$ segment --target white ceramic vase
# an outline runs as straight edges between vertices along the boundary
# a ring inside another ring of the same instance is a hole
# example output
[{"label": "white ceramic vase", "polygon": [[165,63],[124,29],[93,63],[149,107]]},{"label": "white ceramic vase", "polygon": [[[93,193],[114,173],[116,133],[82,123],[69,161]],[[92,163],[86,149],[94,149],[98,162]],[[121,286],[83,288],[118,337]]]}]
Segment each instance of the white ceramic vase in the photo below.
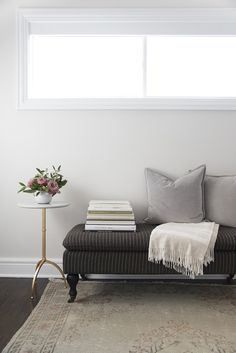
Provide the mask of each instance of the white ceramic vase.
[{"label": "white ceramic vase", "polygon": [[48,204],[50,203],[52,199],[52,195],[46,192],[42,191],[41,190],[37,196],[35,193],[34,198],[35,196],[35,202],[39,204]]}]

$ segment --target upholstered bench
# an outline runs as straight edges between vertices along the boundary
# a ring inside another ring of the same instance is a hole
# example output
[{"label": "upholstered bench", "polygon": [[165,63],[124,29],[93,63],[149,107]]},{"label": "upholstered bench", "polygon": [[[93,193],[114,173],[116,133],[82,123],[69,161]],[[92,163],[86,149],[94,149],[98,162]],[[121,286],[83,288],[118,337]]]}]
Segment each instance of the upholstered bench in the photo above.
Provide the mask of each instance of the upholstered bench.
[{"label": "upholstered bench", "polygon": [[[177,274],[176,271],[165,267],[161,264],[155,264],[148,261],[148,249],[150,234],[155,225],[145,224],[137,224],[137,232],[105,231],[84,231],[84,224],[79,224],[71,229],[65,238],[63,244],[66,249],[63,256],[63,265],[64,273],[67,274],[67,278],[70,288],[69,294],[70,298],[69,302],[73,302],[77,294],[76,288],[79,278],[79,274],[82,278],[87,274]],[[207,266],[204,271],[205,274],[228,274],[228,282],[230,282],[236,272],[236,228],[220,226],[217,239],[215,246],[215,261]]]}]

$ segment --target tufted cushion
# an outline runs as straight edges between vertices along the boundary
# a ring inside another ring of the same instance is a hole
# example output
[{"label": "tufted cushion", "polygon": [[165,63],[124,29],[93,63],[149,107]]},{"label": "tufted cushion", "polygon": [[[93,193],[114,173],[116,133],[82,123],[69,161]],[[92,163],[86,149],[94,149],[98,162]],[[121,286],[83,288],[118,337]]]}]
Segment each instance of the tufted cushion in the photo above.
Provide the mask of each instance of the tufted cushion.
[{"label": "tufted cushion", "polygon": [[[66,249],[70,251],[120,251],[124,251],[147,252],[148,250],[149,240],[151,232],[155,225],[149,224],[138,224],[136,232],[96,231],[84,231],[84,224],[79,224],[72,228],[68,233],[64,240],[63,244]],[[236,228],[220,226],[215,246],[215,251],[236,251]]]}]

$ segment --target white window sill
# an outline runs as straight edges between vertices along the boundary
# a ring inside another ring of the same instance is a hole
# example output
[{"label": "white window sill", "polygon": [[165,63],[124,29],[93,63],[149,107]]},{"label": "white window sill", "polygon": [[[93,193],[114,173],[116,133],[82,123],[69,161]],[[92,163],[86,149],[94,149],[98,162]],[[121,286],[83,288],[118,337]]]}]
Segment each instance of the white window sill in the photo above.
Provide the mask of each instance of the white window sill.
[{"label": "white window sill", "polygon": [[147,98],[143,99],[138,99],[28,99],[19,102],[17,109],[20,110],[236,110],[236,98],[161,98],[157,99],[153,98]]}]

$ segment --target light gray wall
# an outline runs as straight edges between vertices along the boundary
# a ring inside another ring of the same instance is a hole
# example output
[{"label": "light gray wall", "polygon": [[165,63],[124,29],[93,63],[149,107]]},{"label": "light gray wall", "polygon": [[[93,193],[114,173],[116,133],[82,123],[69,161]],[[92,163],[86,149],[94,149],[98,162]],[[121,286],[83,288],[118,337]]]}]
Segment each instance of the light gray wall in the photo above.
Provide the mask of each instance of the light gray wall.
[{"label": "light gray wall", "polygon": [[[0,167],[1,173],[0,192],[1,198],[0,209],[0,274],[20,274],[22,270],[16,268],[20,262],[34,262],[40,255],[40,211],[17,208],[16,204],[23,200],[31,201],[31,195],[16,195],[19,180],[26,181],[34,172],[35,167],[43,168],[52,164],[62,164],[62,170],[69,181],[67,186],[63,189],[60,198],[70,202],[71,206],[66,209],[48,211],[48,253],[50,257],[60,259],[63,251],[61,243],[67,231],[75,224],[85,220],[87,203],[90,199],[99,198],[129,199],[132,203],[138,220],[146,216],[146,191],[143,171],[145,167],[157,168],[176,176],[203,163],[207,164],[208,173],[236,173],[235,150],[236,112],[206,111],[90,111],[16,111],[17,79],[16,7],[100,7],[110,6],[141,7],[147,6],[166,7],[235,7],[235,1],[224,0],[200,1],[154,1],[110,0],[104,1],[80,0],[0,0],[0,115],[1,119],[0,140]],[[16,262],[16,266],[10,267],[11,261]]]}]

